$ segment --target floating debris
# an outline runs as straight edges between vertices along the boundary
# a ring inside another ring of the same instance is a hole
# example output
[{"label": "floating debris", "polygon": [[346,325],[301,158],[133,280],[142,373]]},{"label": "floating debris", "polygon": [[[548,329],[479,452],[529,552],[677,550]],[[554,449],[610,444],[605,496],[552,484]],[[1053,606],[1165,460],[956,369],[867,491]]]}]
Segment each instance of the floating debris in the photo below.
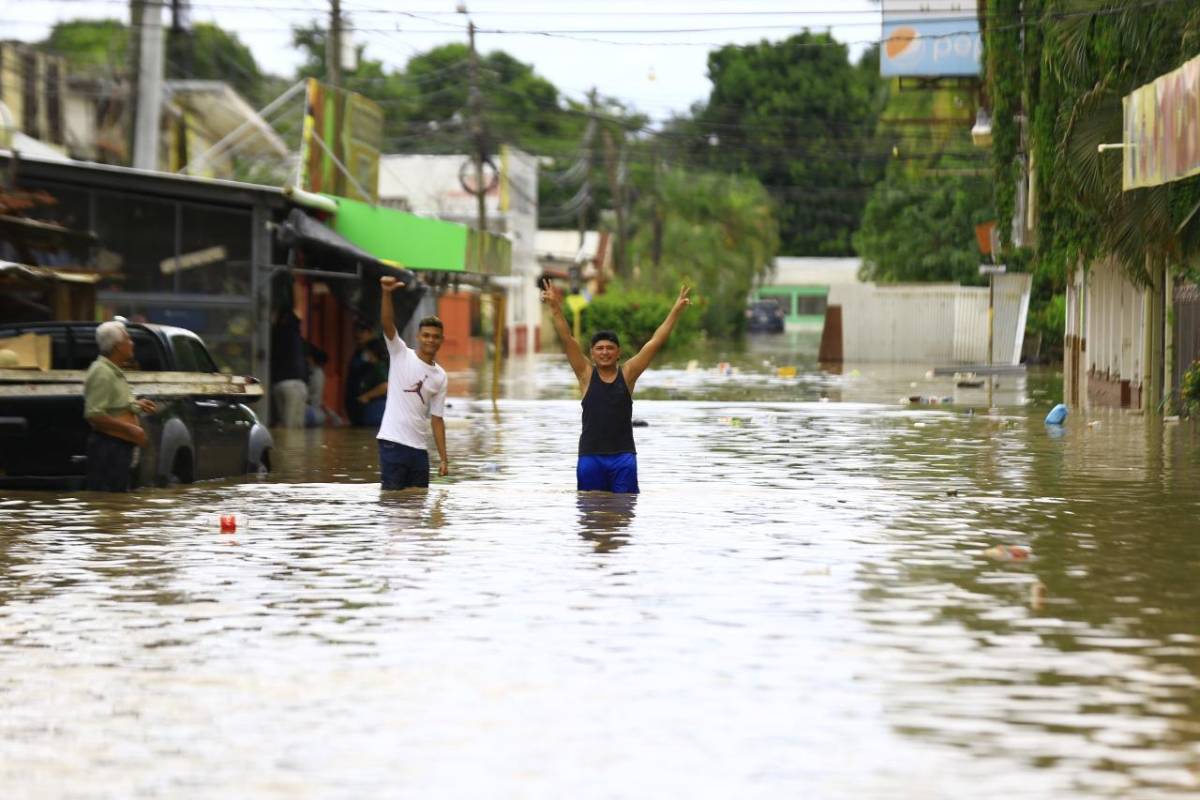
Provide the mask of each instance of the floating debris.
[{"label": "floating debris", "polygon": [[1018,545],[1005,545],[1001,544],[988,548],[983,552],[985,556],[994,560],[1003,561],[1021,561],[1028,560],[1032,554],[1030,549],[1026,547]]},{"label": "floating debris", "polygon": [[1048,414],[1045,420],[1045,425],[1062,425],[1065,421],[1068,415],[1068,407],[1064,404],[1059,403]]}]

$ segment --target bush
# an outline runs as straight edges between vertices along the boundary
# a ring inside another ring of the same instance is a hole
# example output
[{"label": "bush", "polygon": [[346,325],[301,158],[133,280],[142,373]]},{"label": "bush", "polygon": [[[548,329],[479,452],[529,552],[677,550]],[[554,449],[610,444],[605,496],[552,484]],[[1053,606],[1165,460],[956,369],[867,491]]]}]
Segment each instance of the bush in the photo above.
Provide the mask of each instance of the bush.
[{"label": "bush", "polygon": [[1200,407],[1200,361],[1195,361],[1185,373],[1182,379],[1179,392],[1180,396],[1180,412],[1189,416],[1195,415]]},{"label": "bush", "polygon": [[1041,336],[1041,353],[1051,361],[1061,361],[1066,319],[1066,294],[1060,293],[1051,296],[1045,301],[1039,304],[1035,298],[1031,299],[1026,328],[1028,334]]},{"label": "bush", "polygon": [[[580,342],[586,353],[591,335],[598,330],[613,330],[619,335],[623,353],[627,356],[633,354],[647,342],[670,311],[677,296],[612,286],[603,294],[595,297],[583,311],[581,323],[584,340]],[[701,309],[688,308],[679,318],[665,349],[681,346],[696,339],[700,334]],[[704,305],[693,299],[693,305]]]}]

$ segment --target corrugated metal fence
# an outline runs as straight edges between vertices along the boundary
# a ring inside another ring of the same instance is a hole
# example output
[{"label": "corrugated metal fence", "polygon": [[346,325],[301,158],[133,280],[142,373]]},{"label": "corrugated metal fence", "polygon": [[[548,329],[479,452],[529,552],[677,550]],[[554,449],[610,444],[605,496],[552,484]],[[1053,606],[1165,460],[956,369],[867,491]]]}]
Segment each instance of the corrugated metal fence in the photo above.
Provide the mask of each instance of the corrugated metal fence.
[{"label": "corrugated metal fence", "polygon": [[[845,361],[956,363],[984,363],[987,359],[988,328],[987,323],[988,289],[947,284],[912,284],[892,286],[859,284],[831,287],[828,302],[841,307],[843,348],[842,355]],[[1032,278],[1026,273],[995,276],[995,319],[993,340],[994,364],[1019,364]]]},{"label": "corrugated metal fence", "polygon": [[1200,360],[1200,288],[1193,284],[1182,284],[1175,287],[1174,294],[1174,336],[1175,348],[1174,381],[1173,386],[1181,387],[1183,375],[1195,361]]}]

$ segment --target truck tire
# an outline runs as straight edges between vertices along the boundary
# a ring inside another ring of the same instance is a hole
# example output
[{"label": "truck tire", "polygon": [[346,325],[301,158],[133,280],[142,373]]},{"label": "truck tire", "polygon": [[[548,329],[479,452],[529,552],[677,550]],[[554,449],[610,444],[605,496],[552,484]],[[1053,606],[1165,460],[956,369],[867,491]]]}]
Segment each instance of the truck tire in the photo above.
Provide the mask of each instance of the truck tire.
[{"label": "truck tire", "polygon": [[271,454],[270,449],[263,449],[255,461],[248,462],[247,467],[247,474],[256,475],[265,475],[271,471]]},{"label": "truck tire", "polygon": [[170,468],[166,474],[166,485],[191,484],[194,480],[194,460],[190,449],[180,448],[175,454]]}]

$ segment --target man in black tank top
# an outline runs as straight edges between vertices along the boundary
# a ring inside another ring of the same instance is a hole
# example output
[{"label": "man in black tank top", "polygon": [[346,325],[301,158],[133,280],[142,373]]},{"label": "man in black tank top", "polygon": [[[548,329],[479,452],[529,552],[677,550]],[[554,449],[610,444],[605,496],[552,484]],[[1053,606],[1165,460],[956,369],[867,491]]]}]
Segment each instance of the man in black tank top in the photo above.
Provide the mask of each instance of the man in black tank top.
[{"label": "man in black tank top", "polygon": [[548,279],[543,282],[542,299],[551,309],[553,323],[565,353],[577,377],[582,395],[582,429],[577,466],[577,488],[581,491],[597,490],[618,493],[638,493],[636,452],[632,432],[632,396],[636,382],[668,338],[682,312],[689,304],[689,287],[683,285],[673,307],[651,338],[635,356],[620,364],[620,345],[617,335],[610,331],[599,331],[591,339],[590,361],[571,333],[562,311],[562,294]]}]

